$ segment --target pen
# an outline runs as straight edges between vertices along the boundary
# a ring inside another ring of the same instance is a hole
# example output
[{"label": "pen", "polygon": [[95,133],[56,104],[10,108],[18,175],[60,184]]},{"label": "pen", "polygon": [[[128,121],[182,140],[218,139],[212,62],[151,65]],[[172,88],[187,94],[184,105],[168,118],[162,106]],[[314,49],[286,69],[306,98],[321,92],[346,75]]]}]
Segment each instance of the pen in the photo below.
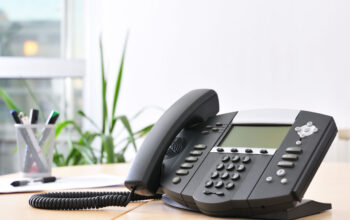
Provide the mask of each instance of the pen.
[{"label": "pen", "polygon": [[[24,171],[27,172],[31,169],[32,165],[32,158],[30,154],[30,152],[28,146],[26,146],[26,149],[24,159]],[[36,124],[38,120],[38,116],[39,112],[37,109],[31,109],[30,113],[30,117],[29,120],[30,124]],[[36,133],[36,129],[32,128],[33,132]]]},{"label": "pen", "polygon": [[37,109],[31,109],[30,114],[30,123],[32,124],[36,124],[38,120],[38,116],[39,112]]},{"label": "pen", "polygon": [[[58,179],[54,176],[48,176],[50,177],[45,177],[33,180],[32,182],[38,182],[47,183],[54,182]],[[16,187],[28,185],[31,181],[27,180],[16,180],[18,181],[14,181],[10,184],[15,187]]]},{"label": "pen", "polygon": [[22,124],[22,122],[18,115],[17,111],[15,110],[13,110],[10,112],[16,124]]},{"label": "pen", "polygon": [[59,116],[59,113],[57,111],[53,110],[52,110],[49,117],[46,122],[46,124],[55,124],[55,123]]}]

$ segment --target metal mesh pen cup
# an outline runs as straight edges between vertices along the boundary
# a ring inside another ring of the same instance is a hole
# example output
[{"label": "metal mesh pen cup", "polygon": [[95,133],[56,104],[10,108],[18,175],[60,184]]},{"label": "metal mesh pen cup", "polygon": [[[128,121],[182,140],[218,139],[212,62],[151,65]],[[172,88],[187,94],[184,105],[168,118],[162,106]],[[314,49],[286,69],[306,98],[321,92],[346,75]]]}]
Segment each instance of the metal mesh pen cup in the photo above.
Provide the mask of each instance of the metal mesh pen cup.
[{"label": "metal mesh pen cup", "polygon": [[37,124],[16,124],[15,127],[16,131],[17,145],[19,155],[20,167],[20,171],[23,177],[27,177],[31,178],[51,176],[51,172],[53,151],[55,139],[55,125]]}]

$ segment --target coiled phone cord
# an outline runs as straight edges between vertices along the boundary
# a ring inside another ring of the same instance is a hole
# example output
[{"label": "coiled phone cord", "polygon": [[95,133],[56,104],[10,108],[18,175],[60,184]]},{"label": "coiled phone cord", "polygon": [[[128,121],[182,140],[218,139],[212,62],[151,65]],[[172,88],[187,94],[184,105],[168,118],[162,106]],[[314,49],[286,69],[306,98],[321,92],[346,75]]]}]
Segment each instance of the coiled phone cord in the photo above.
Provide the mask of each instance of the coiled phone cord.
[{"label": "coiled phone cord", "polygon": [[130,201],[134,201],[154,199],[160,199],[162,195],[148,196],[143,196],[135,194],[133,188],[131,192],[124,191],[126,192],[61,192],[45,193],[33,195],[29,198],[29,203],[32,207],[41,209],[64,210],[94,209],[92,208],[96,209],[109,206],[121,206],[125,207]]}]

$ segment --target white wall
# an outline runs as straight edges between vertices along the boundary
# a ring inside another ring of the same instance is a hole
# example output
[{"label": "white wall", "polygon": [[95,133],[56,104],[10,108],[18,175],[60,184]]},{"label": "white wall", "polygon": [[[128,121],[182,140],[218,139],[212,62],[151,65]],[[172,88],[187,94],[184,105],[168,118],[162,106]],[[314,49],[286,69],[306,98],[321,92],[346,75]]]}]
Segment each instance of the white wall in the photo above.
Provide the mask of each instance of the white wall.
[{"label": "white wall", "polygon": [[[87,24],[88,68],[87,84],[91,93],[99,92],[99,56],[97,48],[98,33],[102,30],[110,81],[114,79],[117,71],[126,30],[130,29],[130,35],[120,102],[120,112],[132,113],[147,105],[155,105],[166,108],[187,91],[197,88],[213,88],[218,92],[221,103],[221,113],[242,109],[272,107],[302,109],[334,115],[339,127],[350,127],[350,93],[349,89],[350,79],[350,30],[349,26],[350,16],[350,1],[340,0],[294,0],[290,1],[272,0],[240,1],[226,0],[179,0],[175,1],[155,0],[122,0],[114,1],[110,0],[98,1],[89,1]],[[99,99],[90,94],[86,100],[86,110],[98,117],[102,114],[98,110]],[[154,120],[159,116],[158,112],[142,119],[140,123]]]}]

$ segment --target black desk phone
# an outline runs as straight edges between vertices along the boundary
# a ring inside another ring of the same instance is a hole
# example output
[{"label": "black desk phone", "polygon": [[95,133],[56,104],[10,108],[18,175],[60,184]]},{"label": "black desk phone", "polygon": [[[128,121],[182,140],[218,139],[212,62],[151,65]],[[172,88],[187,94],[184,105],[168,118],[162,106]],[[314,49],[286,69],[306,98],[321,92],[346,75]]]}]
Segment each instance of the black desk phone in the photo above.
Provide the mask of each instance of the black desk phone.
[{"label": "black desk phone", "polygon": [[135,158],[124,184],[131,192],[114,192],[103,193],[99,192],[75,193],[45,193],[32,196],[30,203],[33,207],[55,209],[69,209],[96,208],[112,205],[126,206],[129,201],[158,198],[163,194],[163,201],[170,205],[215,216],[278,219],[293,219],[331,209],[331,204],[302,200],[303,196],[337,133],[337,127],[332,117],[312,112],[295,110],[255,110],[241,111],[218,115],[219,107],[218,97],[215,91],[207,89],[198,89],[187,93],[167,110],[148,134]]}]

